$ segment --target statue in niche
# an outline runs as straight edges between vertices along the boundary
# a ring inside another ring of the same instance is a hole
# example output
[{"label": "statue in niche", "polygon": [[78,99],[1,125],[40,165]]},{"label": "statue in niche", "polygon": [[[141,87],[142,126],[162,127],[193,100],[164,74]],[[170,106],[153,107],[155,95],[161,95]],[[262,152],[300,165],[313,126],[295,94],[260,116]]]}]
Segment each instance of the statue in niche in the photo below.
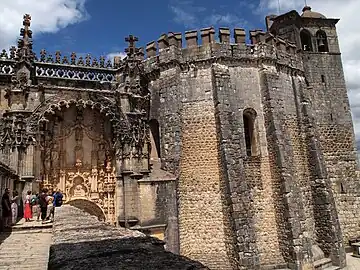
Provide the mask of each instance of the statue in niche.
[{"label": "statue in niche", "polygon": [[98,188],[98,178],[97,180],[98,171],[96,167],[97,166],[93,166],[92,171],[92,175],[91,190],[92,192],[96,192]]},{"label": "statue in niche", "polygon": [[74,150],[75,152],[75,158],[78,162],[78,160],[82,161],[83,159],[83,149],[81,145],[76,145]]},{"label": "statue in niche", "polygon": [[105,145],[102,141],[99,145],[98,156],[98,165],[100,166],[104,166],[104,164],[106,157],[106,152]]},{"label": "statue in niche", "polygon": [[59,146],[57,142],[58,141],[54,141],[54,142],[51,153],[51,157],[52,163],[54,167],[58,167],[59,165]]},{"label": "statue in niche", "polygon": [[97,145],[98,146],[94,140],[92,143],[91,159],[91,165],[93,166],[97,166],[98,155],[98,151],[97,147],[98,149]]},{"label": "statue in niche", "polygon": [[98,191],[102,193],[104,192],[104,178],[105,174],[102,168],[99,172],[98,185]]},{"label": "statue in niche", "polygon": [[79,125],[75,127],[75,139],[77,143],[79,142],[81,143],[83,139],[83,131],[81,126]]},{"label": "statue in niche", "polygon": [[104,191],[104,184],[101,180],[98,184],[98,191],[101,193],[105,192]]},{"label": "statue in niche", "polygon": [[79,185],[75,186],[73,193],[73,196],[76,197],[84,197],[86,196],[86,192],[84,187],[82,186],[84,185],[78,184]]},{"label": "statue in niche", "polygon": [[106,172],[110,172],[112,167],[112,161],[111,156],[109,151],[107,151],[106,154],[106,161],[105,159],[106,165]]}]

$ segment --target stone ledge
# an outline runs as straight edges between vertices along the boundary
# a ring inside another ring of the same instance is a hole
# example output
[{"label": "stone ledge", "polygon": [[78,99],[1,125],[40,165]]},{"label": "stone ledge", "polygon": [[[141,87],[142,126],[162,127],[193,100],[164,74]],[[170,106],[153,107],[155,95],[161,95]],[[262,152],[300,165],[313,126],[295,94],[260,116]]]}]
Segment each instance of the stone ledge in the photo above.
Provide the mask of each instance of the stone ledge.
[{"label": "stone ledge", "polygon": [[74,207],[67,205],[55,209],[55,219],[53,225],[53,242],[50,250],[49,269],[69,270],[70,269],[134,269],[175,269],[173,270],[182,269],[209,269],[200,263],[164,250],[163,242],[154,238],[146,236],[142,233],[124,228],[117,228],[100,221],[95,217],[88,214]]}]

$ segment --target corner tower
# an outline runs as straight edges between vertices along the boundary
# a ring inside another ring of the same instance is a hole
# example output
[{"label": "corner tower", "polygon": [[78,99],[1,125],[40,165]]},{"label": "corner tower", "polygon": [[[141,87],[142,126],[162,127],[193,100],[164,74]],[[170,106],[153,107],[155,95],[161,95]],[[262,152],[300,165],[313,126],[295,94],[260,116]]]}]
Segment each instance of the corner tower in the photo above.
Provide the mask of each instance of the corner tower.
[{"label": "corner tower", "polygon": [[[340,19],[328,18],[322,14],[314,11],[308,6],[304,6],[301,15],[294,11],[275,17],[268,17],[268,30],[272,33],[285,39],[291,40],[297,44],[298,49],[302,54],[307,88],[304,94],[304,100],[308,105],[308,122],[313,144],[309,149],[313,160],[309,162],[313,171],[313,178],[315,190],[315,198],[319,201],[321,196],[316,190],[320,190],[318,182],[322,182],[330,188],[333,195],[325,197],[327,202],[318,203],[318,210],[327,203],[334,201],[332,209],[327,210],[333,220],[331,224],[336,226],[336,216],[338,216],[340,229],[337,235],[345,247],[350,245],[349,241],[360,236],[360,228],[352,226],[360,222],[359,208],[360,204],[359,196],[360,188],[354,130],[345,80],[336,26]],[[320,229],[322,225],[318,224],[317,239],[324,238]]]}]

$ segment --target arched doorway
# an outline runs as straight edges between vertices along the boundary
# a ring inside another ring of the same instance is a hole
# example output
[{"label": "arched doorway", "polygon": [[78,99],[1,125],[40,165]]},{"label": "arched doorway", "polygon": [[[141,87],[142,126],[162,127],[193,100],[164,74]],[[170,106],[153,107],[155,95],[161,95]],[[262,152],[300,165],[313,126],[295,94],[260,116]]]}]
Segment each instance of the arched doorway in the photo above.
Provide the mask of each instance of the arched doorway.
[{"label": "arched doorway", "polygon": [[105,214],[102,208],[97,204],[96,203],[86,199],[75,199],[68,202],[66,203],[72,206],[76,207],[90,214],[91,215],[95,216],[101,221],[105,221],[106,219]]},{"label": "arched doorway", "polygon": [[76,201],[77,205],[89,210],[94,204],[101,208],[104,218],[112,224],[116,224],[115,189],[116,183],[115,160],[115,154],[113,146],[113,125],[109,116],[112,112],[108,112],[99,105],[91,101],[77,100],[72,100],[49,104],[43,112],[39,122],[39,129],[35,151],[35,169],[36,177],[41,180],[40,187],[50,190],[61,190],[64,195],[64,203]]}]

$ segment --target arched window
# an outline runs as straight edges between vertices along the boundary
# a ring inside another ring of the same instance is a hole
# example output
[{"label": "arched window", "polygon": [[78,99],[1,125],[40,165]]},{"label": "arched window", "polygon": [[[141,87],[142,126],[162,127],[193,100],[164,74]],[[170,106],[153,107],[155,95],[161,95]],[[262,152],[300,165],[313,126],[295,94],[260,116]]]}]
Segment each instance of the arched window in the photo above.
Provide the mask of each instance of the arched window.
[{"label": "arched window", "polygon": [[159,122],[155,119],[151,119],[149,122],[150,131],[152,135],[154,141],[155,147],[155,149],[157,153],[157,157],[159,158],[161,157],[160,150],[160,137]]},{"label": "arched window", "polygon": [[302,50],[305,51],[313,51],[312,44],[312,38],[310,32],[307,30],[303,29],[302,31],[301,29],[300,35]]},{"label": "arched window", "polygon": [[316,37],[318,52],[327,52],[329,51],[328,46],[327,36],[325,32],[321,30],[320,30],[316,33]]},{"label": "arched window", "polygon": [[256,114],[255,110],[251,109],[247,109],[243,111],[243,116],[244,132],[245,140],[246,152],[247,156],[255,156],[256,154],[256,139],[255,124]]}]

